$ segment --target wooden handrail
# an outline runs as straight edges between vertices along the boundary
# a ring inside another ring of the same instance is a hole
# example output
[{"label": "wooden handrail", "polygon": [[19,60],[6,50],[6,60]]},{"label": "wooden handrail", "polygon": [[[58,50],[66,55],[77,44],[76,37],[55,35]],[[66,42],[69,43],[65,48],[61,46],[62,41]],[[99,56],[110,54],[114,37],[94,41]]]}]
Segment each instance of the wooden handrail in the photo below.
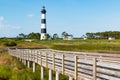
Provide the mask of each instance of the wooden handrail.
[{"label": "wooden handrail", "polygon": [[41,66],[52,69],[53,70],[66,75],[68,76],[72,76],[74,79],[78,80],[82,78],[83,79],[89,79],[94,80],[101,79],[116,80],[120,80],[120,60],[119,56],[113,57],[106,55],[108,56],[102,55],[97,55],[97,56],[93,53],[94,54],[92,57],[92,54],[85,54],[77,52],[73,52],[61,51],[49,49],[18,49],[14,48],[14,49],[11,48],[7,50],[9,50],[9,54],[13,56],[18,58],[35,62]]}]

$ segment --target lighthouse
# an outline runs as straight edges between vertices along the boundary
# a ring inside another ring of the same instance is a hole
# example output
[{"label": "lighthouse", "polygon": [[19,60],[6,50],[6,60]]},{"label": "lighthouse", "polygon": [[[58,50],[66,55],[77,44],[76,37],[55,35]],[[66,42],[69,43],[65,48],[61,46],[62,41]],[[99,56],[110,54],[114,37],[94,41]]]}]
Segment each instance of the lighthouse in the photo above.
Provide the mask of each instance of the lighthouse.
[{"label": "lighthouse", "polygon": [[46,34],[47,33],[46,26],[46,12],[45,7],[44,5],[41,11],[41,40],[46,40],[47,39]]}]

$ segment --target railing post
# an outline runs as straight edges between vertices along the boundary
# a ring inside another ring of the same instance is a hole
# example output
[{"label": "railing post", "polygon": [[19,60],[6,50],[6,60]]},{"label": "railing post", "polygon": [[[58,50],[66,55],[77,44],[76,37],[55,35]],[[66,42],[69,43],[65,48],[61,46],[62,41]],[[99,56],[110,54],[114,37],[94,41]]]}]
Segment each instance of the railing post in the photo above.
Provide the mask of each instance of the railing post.
[{"label": "railing post", "polygon": [[36,65],[34,61],[33,63],[33,71],[34,73],[36,69]]},{"label": "railing post", "polygon": [[36,53],[35,55],[35,50],[33,50],[33,60],[35,63],[35,57]]},{"label": "railing post", "polygon": [[97,63],[96,62],[96,58],[93,58],[93,80],[97,80],[96,75],[97,77],[96,73],[97,69],[96,67]]},{"label": "railing post", "polygon": [[26,57],[27,58],[26,54],[27,56],[26,50],[24,50],[24,64],[26,67],[26,59],[27,61]]},{"label": "railing post", "polygon": [[27,50],[27,59],[29,62],[29,50]]},{"label": "railing post", "polygon": [[26,67],[26,60],[24,58],[24,64]]},{"label": "railing post", "polygon": [[55,72],[55,54],[53,54],[53,69]]},{"label": "railing post", "polygon": [[44,67],[41,66],[41,80],[45,79],[44,78]]},{"label": "railing post", "polygon": [[49,69],[49,80],[52,80],[52,71],[53,70]]},{"label": "railing post", "polygon": [[32,50],[30,50],[30,59],[32,62]]},{"label": "railing post", "polygon": [[25,54],[24,56],[24,49],[23,52],[23,63],[24,65],[24,60],[25,56],[24,58]]},{"label": "railing post", "polygon": [[64,74],[64,54],[62,54],[62,74]]},{"label": "railing post", "polygon": [[17,47],[16,49],[16,57],[18,61],[19,59],[19,55],[18,57],[19,53]]},{"label": "railing post", "polygon": [[20,51],[21,50],[17,49],[19,54],[19,61],[21,61],[21,58]]},{"label": "railing post", "polygon": [[31,48],[31,61],[33,61],[33,50]]},{"label": "railing post", "polygon": [[69,75],[69,80],[73,80],[74,79],[70,76]]},{"label": "railing post", "polygon": [[30,62],[31,61],[27,60],[27,67],[30,68]]},{"label": "railing post", "polygon": [[60,80],[59,77],[59,72],[56,71],[56,80]]},{"label": "railing post", "polygon": [[21,51],[19,49],[19,61],[21,61]]},{"label": "railing post", "polygon": [[74,60],[75,64],[74,67],[75,65],[75,74],[74,77],[75,75],[75,80],[78,80],[78,68],[77,61],[78,57],[76,55],[75,58],[75,62]]},{"label": "railing post", "polygon": [[37,50],[35,50],[34,55],[34,61],[37,62]]},{"label": "railing post", "polygon": [[22,58],[24,64],[24,50],[22,50]]},{"label": "railing post", "polygon": [[40,52],[40,64],[42,67],[42,52]]},{"label": "railing post", "polygon": [[48,68],[48,53],[46,53],[46,68]]},{"label": "railing post", "polygon": [[39,51],[37,51],[37,64],[38,62],[38,55]]},{"label": "railing post", "polygon": [[23,52],[24,51],[20,50],[21,54],[21,61],[22,63],[23,56]]}]

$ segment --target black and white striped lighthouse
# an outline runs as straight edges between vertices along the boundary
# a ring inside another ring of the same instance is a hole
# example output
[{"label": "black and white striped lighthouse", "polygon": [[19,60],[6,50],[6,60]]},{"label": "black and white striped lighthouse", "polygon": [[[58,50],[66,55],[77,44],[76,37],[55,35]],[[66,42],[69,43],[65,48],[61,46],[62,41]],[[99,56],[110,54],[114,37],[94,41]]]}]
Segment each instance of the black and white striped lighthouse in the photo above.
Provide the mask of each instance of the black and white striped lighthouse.
[{"label": "black and white striped lighthouse", "polygon": [[41,11],[41,40],[46,40],[47,39],[46,34],[47,33],[46,26],[46,11],[44,5]]}]

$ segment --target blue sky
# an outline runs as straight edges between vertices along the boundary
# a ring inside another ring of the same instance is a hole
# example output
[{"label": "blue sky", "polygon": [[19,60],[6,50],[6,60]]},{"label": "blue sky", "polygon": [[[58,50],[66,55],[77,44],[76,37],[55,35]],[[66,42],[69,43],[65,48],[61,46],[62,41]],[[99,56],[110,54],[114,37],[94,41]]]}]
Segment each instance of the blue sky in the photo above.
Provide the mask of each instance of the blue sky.
[{"label": "blue sky", "polygon": [[87,32],[91,32],[108,31],[119,31],[120,29],[120,0],[0,0],[0,37],[15,37],[19,34],[21,33],[28,34],[32,32],[40,32],[40,20],[41,14],[40,12],[43,5],[45,5],[47,12],[47,32],[50,34],[58,33],[59,35],[60,36],[63,31],[65,31],[70,34],[73,34],[73,36],[78,37],[82,36],[84,34]]}]

